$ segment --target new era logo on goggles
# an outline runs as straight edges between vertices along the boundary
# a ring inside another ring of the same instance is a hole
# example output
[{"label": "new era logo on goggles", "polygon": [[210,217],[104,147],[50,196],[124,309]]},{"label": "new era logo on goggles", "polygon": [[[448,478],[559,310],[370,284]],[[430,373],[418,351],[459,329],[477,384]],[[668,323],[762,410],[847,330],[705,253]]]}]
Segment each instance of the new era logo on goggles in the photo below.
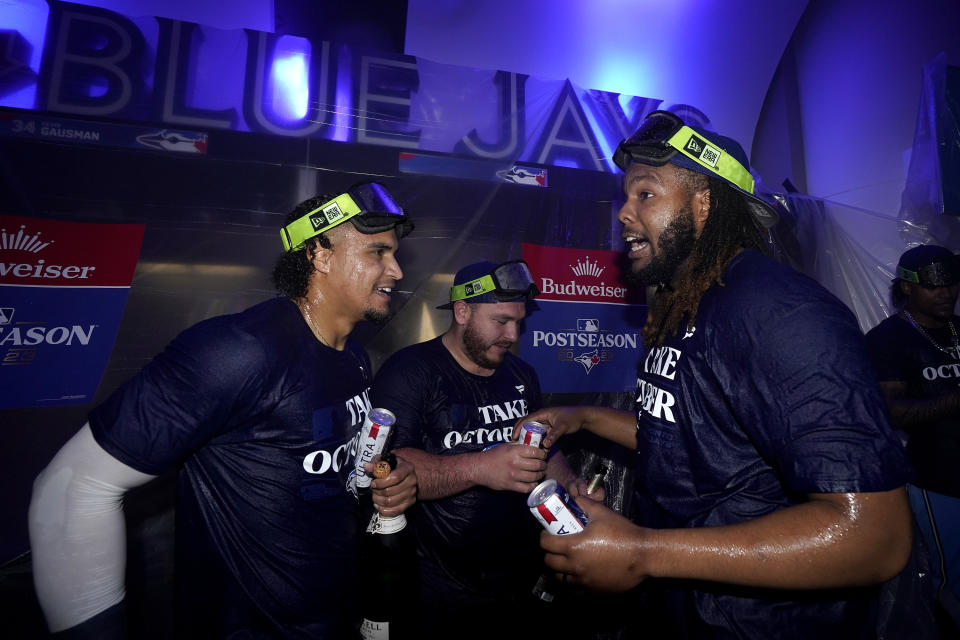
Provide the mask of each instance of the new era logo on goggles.
[{"label": "new era logo on goggles", "polygon": [[625,173],[631,163],[638,162],[659,167],[667,163],[679,152],[710,171],[734,184],[749,194],[754,194],[754,178],[744,166],[722,148],[714,144],[686,125],[674,114],[664,111],[654,111],[648,115],[634,135],[618,144],[612,160]]},{"label": "new era logo on goggles", "polygon": [[412,226],[402,208],[396,204],[383,186],[374,182],[355,185],[342,194],[314,209],[281,229],[281,237],[285,251],[301,250],[307,240],[320,234],[346,221],[359,216],[357,226],[362,233],[375,233],[389,230],[401,226],[403,236]]},{"label": "new era logo on goggles", "polygon": [[501,264],[492,273],[471,281],[452,287],[449,301],[453,302],[492,292],[499,297],[510,299],[522,296],[529,298],[535,297],[539,292],[528,266],[523,260],[515,260]]}]

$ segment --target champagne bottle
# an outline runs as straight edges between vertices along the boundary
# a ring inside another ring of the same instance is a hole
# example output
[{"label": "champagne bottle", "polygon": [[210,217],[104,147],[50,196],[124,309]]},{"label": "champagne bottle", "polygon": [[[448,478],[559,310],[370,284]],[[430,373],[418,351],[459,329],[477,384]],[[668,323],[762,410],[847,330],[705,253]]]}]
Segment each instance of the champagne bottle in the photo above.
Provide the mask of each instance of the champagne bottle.
[{"label": "champagne bottle", "polygon": [[[403,640],[416,637],[414,625],[417,616],[416,609],[418,589],[418,579],[414,541],[405,516],[382,517],[375,509],[363,537],[361,563],[363,568],[361,613],[362,617],[361,635],[364,640]],[[396,456],[391,453],[384,453],[375,467],[374,478],[385,478],[396,465]]]}]

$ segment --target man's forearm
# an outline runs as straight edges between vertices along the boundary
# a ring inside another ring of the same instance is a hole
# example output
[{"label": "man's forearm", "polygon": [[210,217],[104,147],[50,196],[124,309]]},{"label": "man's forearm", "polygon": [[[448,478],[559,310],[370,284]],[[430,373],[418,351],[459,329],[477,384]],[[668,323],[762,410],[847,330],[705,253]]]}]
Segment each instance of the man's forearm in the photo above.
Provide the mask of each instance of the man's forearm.
[{"label": "man's forearm", "polygon": [[889,579],[902,569],[910,553],[912,536],[909,510],[903,489],[891,492],[860,494],[814,494],[809,501],[737,525],[667,530],[645,530],[636,539],[637,548],[650,576],[707,580],[749,586],[791,589],[835,588],[870,584]]},{"label": "man's forearm", "polygon": [[568,489],[580,478],[570,466],[563,452],[558,449],[551,451],[547,460],[546,477],[557,480],[560,485]]},{"label": "man's forearm", "polygon": [[582,406],[578,408],[582,419],[582,428],[590,431],[595,434],[632,450],[636,450],[637,442],[636,414],[630,412],[595,406]]},{"label": "man's forearm", "polygon": [[476,485],[476,467],[480,453],[463,453],[445,456],[431,454],[419,449],[411,448],[396,449],[396,454],[410,461],[415,466],[418,482],[418,498],[422,500],[431,500],[447,497],[464,491]]},{"label": "man's forearm", "polygon": [[956,391],[927,399],[910,399],[903,397],[887,400],[892,423],[898,428],[909,431],[930,423],[949,418],[960,416],[960,391]]},{"label": "man's forearm", "polygon": [[915,398],[907,396],[907,386],[905,382],[899,381],[883,381],[878,384],[884,395],[889,410],[892,426],[910,432],[940,420],[960,416],[960,389],[927,398]]}]

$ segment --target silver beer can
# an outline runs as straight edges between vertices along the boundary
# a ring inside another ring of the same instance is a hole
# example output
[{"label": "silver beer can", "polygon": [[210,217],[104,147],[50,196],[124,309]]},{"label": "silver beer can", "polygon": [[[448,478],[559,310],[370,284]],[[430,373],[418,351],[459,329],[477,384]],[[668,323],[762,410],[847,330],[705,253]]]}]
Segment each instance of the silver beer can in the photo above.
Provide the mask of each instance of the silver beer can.
[{"label": "silver beer can", "polygon": [[553,479],[548,479],[538,485],[528,496],[527,505],[531,512],[540,522],[551,535],[565,535],[582,532],[589,521],[588,517],[557,481]]},{"label": "silver beer can", "polygon": [[375,456],[383,451],[388,436],[396,420],[395,416],[391,411],[381,408],[376,408],[369,412],[360,430],[357,446],[357,452],[355,460],[356,484],[357,488],[367,488],[371,486],[372,476],[366,472],[362,466],[366,463],[372,461]]},{"label": "silver beer can", "polygon": [[521,431],[516,443],[540,447],[542,440],[546,433],[546,427],[542,423],[533,420],[524,422],[521,426]]}]

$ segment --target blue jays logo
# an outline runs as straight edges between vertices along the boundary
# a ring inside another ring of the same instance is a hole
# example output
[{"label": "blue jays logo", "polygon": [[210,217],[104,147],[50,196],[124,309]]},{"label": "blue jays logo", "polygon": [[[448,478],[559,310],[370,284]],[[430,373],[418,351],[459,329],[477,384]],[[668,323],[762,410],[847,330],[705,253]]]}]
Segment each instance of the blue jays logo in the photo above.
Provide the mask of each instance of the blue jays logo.
[{"label": "blue jays logo", "polygon": [[592,351],[582,354],[573,359],[577,362],[583,365],[587,374],[589,374],[592,368],[600,362],[600,359],[597,348]]},{"label": "blue jays logo", "polygon": [[518,184],[545,187],[547,186],[547,169],[514,165],[510,169],[497,171],[497,176],[502,180]]},{"label": "blue jays logo", "polygon": [[138,143],[158,150],[194,153],[206,153],[207,147],[207,135],[202,133],[164,130],[156,132],[139,135],[136,139]]}]

